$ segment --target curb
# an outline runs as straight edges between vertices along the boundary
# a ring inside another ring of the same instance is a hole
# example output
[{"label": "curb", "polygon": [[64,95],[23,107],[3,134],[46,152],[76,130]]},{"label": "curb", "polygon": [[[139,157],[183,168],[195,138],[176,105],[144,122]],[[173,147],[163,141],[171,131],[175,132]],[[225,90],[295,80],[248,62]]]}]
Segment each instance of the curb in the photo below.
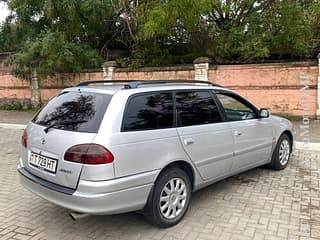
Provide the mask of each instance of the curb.
[{"label": "curb", "polygon": [[0,128],[11,129],[21,129],[21,130],[25,129],[27,125],[23,124],[14,124],[4,123],[0,123]]},{"label": "curb", "polygon": [[296,142],[295,145],[295,149],[300,150],[305,150],[320,151],[320,143],[304,142]]}]

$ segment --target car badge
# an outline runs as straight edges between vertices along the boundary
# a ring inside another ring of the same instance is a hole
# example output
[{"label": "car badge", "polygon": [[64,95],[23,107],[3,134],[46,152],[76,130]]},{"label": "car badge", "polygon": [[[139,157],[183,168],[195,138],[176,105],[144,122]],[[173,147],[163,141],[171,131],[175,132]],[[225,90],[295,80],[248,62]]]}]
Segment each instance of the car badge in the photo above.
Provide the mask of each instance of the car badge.
[{"label": "car badge", "polygon": [[45,144],[46,142],[44,138],[42,138],[41,141],[42,144]]}]

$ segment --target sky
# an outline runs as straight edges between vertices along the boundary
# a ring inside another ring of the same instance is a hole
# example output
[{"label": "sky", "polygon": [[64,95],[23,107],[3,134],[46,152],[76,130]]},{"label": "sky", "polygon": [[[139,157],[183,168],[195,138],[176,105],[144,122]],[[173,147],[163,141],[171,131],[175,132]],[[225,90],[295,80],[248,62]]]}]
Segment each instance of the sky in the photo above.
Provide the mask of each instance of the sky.
[{"label": "sky", "polygon": [[7,7],[7,4],[3,2],[0,2],[0,23],[4,21],[6,17],[7,15],[8,17],[9,11]]}]

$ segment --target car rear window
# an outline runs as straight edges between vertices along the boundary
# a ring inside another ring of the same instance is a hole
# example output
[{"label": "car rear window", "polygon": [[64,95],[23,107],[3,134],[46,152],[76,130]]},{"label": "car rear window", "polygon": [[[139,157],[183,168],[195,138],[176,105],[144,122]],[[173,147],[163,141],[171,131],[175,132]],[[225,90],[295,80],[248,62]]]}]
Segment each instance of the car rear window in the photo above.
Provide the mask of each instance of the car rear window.
[{"label": "car rear window", "polygon": [[106,94],[83,92],[62,92],[47,103],[32,120],[33,123],[52,128],[66,130],[70,131],[85,132],[95,133],[98,132],[102,119],[112,96]]}]

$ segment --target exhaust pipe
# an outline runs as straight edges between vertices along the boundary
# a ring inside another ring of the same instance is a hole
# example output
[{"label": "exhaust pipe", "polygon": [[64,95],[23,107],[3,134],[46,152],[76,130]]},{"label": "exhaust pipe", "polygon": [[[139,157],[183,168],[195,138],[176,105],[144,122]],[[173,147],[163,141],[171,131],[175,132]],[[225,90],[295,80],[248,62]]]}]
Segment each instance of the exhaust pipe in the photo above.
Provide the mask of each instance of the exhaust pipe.
[{"label": "exhaust pipe", "polygon": [[75,212],[71,212],[69,215],[73,221],[75,221],[89,216],[90,214]]}]

